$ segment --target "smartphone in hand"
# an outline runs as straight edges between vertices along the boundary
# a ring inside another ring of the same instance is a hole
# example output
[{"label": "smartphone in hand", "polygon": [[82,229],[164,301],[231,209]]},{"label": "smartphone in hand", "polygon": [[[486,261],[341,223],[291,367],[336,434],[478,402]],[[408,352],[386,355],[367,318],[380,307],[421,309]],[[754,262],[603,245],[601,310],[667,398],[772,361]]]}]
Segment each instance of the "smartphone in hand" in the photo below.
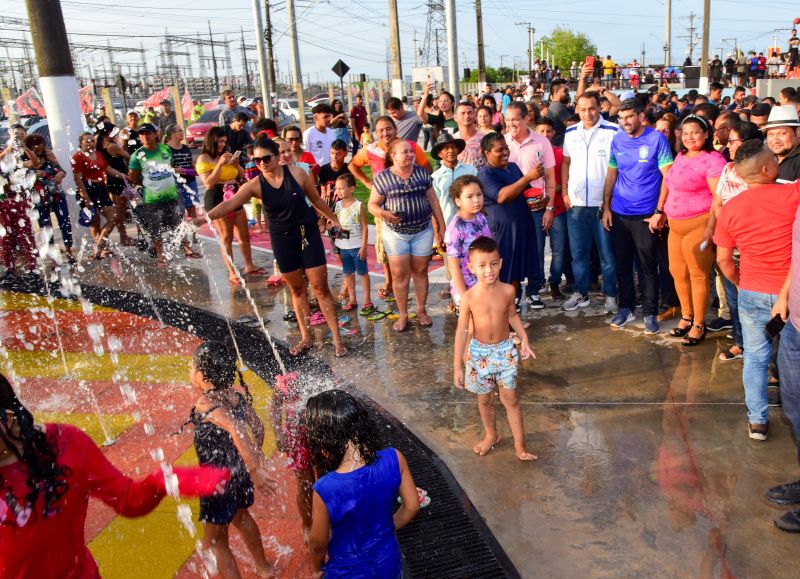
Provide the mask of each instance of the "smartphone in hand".
[{"label": "smartphone in hand", "polygon": [[780,314],[776,314],[773,318],[770,319],[765,326],[764,331],[767,336],[771,340],[780,334],[785,324]]}]

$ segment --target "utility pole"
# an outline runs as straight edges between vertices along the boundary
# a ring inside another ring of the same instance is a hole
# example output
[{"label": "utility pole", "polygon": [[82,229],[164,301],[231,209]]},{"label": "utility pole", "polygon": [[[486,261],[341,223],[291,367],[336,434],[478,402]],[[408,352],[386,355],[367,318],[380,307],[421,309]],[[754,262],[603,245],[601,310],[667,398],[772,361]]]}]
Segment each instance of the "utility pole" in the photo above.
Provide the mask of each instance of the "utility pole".
[{"label": "utility pole", "polygon": [[[83,132],[83,118],[78,97],[78,85],[75,79],[70,47],[59,0],[26,0],[26,5],[33,46],[40,78],[40,88],[47,114],[51,140],[54,152],[61,166],[67,168],[71,167],[71,152],[77,148],[79,135]],[[71,216],[75,222],[78,210],[75,196],[67,195]],[[75,187],[70,171],[67,171],[65,190]]]},{"label": "utility pole", "polygon": [[693,54],[694,47],[696,43],[695,31],[694,22],[696,15],[692,12],[689,16],[690,24],[688,29],[689,35],[689,57],[693,64],[694,63]]},{"label": "utility pole", "polygon": [[671,66],[671,4],[672,0],[665,0],[666,6],[666,19],[665,42],[664,46],[665,60],[665,67]]},{"label": "utility pole", "polygon": [[212,63],[213,69],[215,90],[218,95],[220,90],[218,74],[215,53],[213,37],[210,24],[210,20],[208,20],[209,37],[211,48]]},{"label": "utility pole", "polygon": [[247,89],[248,94],[252,94],[252,88],[250,72],[247,59],[247,53],[243,30],[243,27],[240,27],[241,39],[241,46],[243,62],[245,73],[246,91]]},{"label": "utility pole", "polygon": [[267,118],[273,118],[273,113],[270,89],[270,84],[266,68],[266,61],[264,31],[262,20],[260,0],[253,0],[253,8],[255,24],[255,33],[258,58],[259,81],[265,114]]},{"label": "utility pole", "polygon": [[710,44],[710,0],[704,0],[703,31],[702,45],[701,66],[700,76],[701,80],[701,87],[705,86],[702,82],[707,82],[708,78],[709,42]]},{"label": "utility pole", "polygon": [[526,26],[528,33],[528,73],[532,72],[533,64],[534,42],[534,34],[535,30],[532,26],[530,22],[517,22],[516,25],[521,26]]},{"label": "utility pole", "polygon": [[303,95],[302,74],[299,53],[298,40],[294,0],[287,0],[287,16],[289,21],[290,41],[290,46],[292,81],[296,92],[298,104],[298,113],[301,127],[304,131],[306,126],[305,104]]},{"label": "utility pole", "polygon": [[460,94],[458,80],[457,36],[456,11],[455,0],[445,0],[445,16],[447,40],[448,62],[448,87],[454,96],[457,103],[460,101]]},{"label": "utility pole", "polygon": [[414,29],[413,34],[412,40],[413,50],[413,68],[418,68],[418,53],[417,46],[416,29]]},{"label": "utility pole", "polygon": [[439,47],[439,33],[441,29],[437,28],[434,30],[435,36],[435,45],[436,65],[437,67],[441,66],[440,54]]},{"label": "utility pole", "polygon": [[264,37],[266,42],[267,56],[269,72],[269,85],[277,92],[276,69],[274,55],[274,49],[272,37],[272,30],[270,8],[269,0],[265,0],[265,21],[266,27],[264,33]]},{"label": "utility pole", "polygon": [[397,0],[389,0],[388,5],[389,10],[390,32],[391,68],[392,95],[399,98],[403,97],[402,80],[403,82],[402,69],[400,39]]},{"label": "utility pole", "polygon": [[486,83],[486,77],[484,51],[484,46],[482,20],[481,0],[476,0],[475,2],[477,29],[478,69],[478,79],[480,84],[483,85]]}]

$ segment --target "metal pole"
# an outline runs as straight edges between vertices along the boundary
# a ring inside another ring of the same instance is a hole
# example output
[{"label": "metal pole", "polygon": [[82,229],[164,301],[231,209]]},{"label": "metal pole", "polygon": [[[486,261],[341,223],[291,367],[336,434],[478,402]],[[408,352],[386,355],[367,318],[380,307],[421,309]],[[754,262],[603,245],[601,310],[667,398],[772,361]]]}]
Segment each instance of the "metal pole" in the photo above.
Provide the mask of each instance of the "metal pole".
[{"label": "metal pole", "polygon": [[244,38],[243,27],[240,27],[241,39],[241,46],[243,62],[244,69],[245,73],[245,77],[246,87],[248,94],[252,94],[252,88],[250,72],[247,59],[245,40]]},{"label": "metal pole", "polygon": [[209,19],[208,23],[209,35],[211,50],[213,70],[214,77],[215,89],[216,93],[218,94],[220,90],[218,75],[215,53],[213,37]]},{"label": "metal pole", "polygon": [[445,16],[447,39],[448,65],[448,81],[449,89],[453,94],[458,103],[460,100],[458,78],[457,36],[457,24],[455,0],[445,0]]},{"label": "metal pole", "polygon": [[441,65],[440,57],[439,44],[439,30],[441,29],[436,28],[435,30],[434,28],[435,36],[435,45],[436,63],[437,67]]},{"label": "metal pole", "polygon": [[483,36],[482,19],[481,0],[476,0],[475,5],[476,12],[477,34],[478,64],[478,79],[480,84],[484,85],[486,82],[485,61],[484,56],[484,45]]},{"label": "metal pole", "polygon": [[305,104],[303,96],[302,76],[299,52],[297,30],[294,0],[287,0],[287,16],[289,21],[290,37],[290,46],[292,82],[294,86],[297,95],[299,120],[302,128],[305,130],[306,123],[305,112]]},{"label": "metal pole", "polygon": [[666,22],[665,45],[665,66],[670,67],[671,65],[671,4],[672,0],[666,0]]},{"label": "metal pole", "polygon": [[399,98],[403,96],[402,82],[403,78],[402,74],[401,51],[398,15],[397,0],[389,0],[388,5],[389,10],[390,30],[391,71],[392,95]]},{"label": "metal pole", "polygon": [[265,0],[265,21],[266,27],[264,32],[266,44],[269,73],[269,85],[277,92],[276,67],[275,68],[274,50],[272,38],[272,30],[270,9],[269,0]]},{"label": "metal pole", "polygon": [[253,0],[253,9],[255,24],[255,28],[256,44],[258,56],[259,76],[261,94],[267,118],[273,118],[273,113],[270,91],[270,83],[265,66],[266,62],[264,32],[262,20],[260,0]]}]

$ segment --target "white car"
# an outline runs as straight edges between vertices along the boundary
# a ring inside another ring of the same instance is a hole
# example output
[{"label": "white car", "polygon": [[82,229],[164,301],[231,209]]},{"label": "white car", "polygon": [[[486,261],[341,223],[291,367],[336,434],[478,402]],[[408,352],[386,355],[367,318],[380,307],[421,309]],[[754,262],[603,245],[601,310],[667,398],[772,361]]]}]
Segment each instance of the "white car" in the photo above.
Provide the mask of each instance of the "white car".
[{"label": "white car", "polygon": [[[299,120],[300,116],[298,110],[298,100],[293,98],[291,99],[277,99],[277,108],[284,113],[295,122]],[[305,116],[309,120],[312,116],[310,107],[306,106]]]}]

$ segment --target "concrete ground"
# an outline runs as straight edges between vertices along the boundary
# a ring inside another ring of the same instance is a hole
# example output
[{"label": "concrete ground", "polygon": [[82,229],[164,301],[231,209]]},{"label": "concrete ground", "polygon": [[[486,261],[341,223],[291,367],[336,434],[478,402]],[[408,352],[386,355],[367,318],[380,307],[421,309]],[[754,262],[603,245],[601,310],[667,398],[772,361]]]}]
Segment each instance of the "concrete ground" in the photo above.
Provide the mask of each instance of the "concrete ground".
[{"label": "concrete ground", "polygon": [[[452,386],[452,339],[456,321],[436,295],[443,286],[433,285],[428,309],[435,321],[427,330],[414,324],[404,334],[394,334],[388,321],[372,323],[353,314],[346,326],[355,332],[344,339],[351,355],[335,360],[328,331],[324,326],[313,329],[319,345],[312,353],[328,361],[335,370],[398,417],[446,463],[523,576],[782,577],[795,576],[789,557],[798,547],[800,538],[777,530],[771,520],[783,511],[764,499],[766,487],[798,479],[794,444],[779,408],[771,408],[771,428],[768,442],[749,441],[741,381],[741,362],[720,363],[716,355],[731,344],[721,333],[695,348],[684,348],[666,334],[644,336],[640,318],[626,329],[611,331],[598,298],[585,310],[565,313],[546,298],[547,309],[530,315],[529,337],[538,357],[522,364],[519,380],[529,450],[540,456],[536,463],[520,463],[514,456],[504,412],[497,410],[502,442],[487,456],[479,459],[471,449],[482,433],[475,397]],[[157,294],[236,318],[254,313],[243,288],[230,286],[216,245],[204,243],[204,260],[175,259],[168,270],[157,270],[152,259],[132,248],[123,250],[125,257],[85,264],[78,277],[85,282]],[[269,289],[261,278],[246,286],[273,337],[295,342],[298,330],[280,319],[290,304],[286,289]],[[256,251],[256,264],[272,267],[271,254]],[[341,285],[341,272],[331,269],[329,276],[336,293]],[[383,279],[374,277],[373,296]]]}]

